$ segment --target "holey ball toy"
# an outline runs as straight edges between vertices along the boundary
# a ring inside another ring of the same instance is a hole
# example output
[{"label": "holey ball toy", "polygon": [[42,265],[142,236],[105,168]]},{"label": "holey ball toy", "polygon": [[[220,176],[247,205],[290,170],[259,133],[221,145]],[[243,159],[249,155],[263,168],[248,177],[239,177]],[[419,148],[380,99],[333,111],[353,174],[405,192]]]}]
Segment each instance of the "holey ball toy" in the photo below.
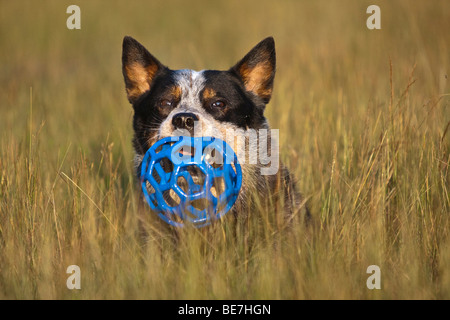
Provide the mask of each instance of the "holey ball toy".
[{"label": "holey ball toy", "polygon": [[198,227],[203,227],[220,218],[232,208],[238,196],[242,183],[242,172],[235,153],[229,145],[222,140],[212,137],[196,137],[176,136],[163,138],[155,143],[146,153],[142,163],[141,172],[141,179],[142,189],[146,200],[153,211],[157,213],[160,218],[171,225],[181,227],[188,223]]}]

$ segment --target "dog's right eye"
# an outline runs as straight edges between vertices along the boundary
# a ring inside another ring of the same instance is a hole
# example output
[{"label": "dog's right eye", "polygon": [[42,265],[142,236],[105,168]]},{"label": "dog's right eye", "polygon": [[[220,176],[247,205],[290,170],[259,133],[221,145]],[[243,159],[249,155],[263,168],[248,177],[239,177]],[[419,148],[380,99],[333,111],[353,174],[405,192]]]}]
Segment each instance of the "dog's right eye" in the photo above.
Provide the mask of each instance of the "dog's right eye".
[{"label": "dog's right eye", "polygon": [[166,99],[164,99],[160,101],[159,104],[160,107],[172,107],[173,105],[173,101]]},{"label": "dog's right eye", "polygon": [[214,102],[211,104],[212,107],[222,109],[226,106],[226,103],[223,101],[219,100]]}]

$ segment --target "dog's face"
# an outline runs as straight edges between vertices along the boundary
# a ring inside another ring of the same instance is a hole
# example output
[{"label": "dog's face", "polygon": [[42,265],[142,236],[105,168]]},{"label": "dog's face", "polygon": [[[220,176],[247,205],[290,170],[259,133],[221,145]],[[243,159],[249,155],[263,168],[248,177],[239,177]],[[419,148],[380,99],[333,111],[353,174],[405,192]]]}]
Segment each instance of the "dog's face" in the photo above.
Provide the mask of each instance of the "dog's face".
[{"label": "dog's face", "polygon": [[134,144],[138,162],[153,143],[164,137],[177,135],[210,136],[225,137],[227,129],[244,134],[246,130],[253,129],[268,128],[267,122],[263,114],[265,107],[271,97],[275,72],[275,50],[273,37],[267,38],[254,47],[246,56],[233,67],[226,71],[206,70],[201,71],[185,70],[171,70],[162,64],[146,50],[143,46],[131,37],[125,37],[123,43],[122,68],[125,81],[127,96],[134,109],[133,127],[135,131]]}]

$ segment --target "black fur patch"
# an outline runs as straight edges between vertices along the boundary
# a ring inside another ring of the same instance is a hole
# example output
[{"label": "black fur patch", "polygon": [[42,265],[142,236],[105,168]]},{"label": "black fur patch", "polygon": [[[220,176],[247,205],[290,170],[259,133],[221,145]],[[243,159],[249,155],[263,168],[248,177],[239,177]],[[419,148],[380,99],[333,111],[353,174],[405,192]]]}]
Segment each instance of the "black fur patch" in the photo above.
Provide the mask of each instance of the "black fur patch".
[{"label": "black fur patch", "polygon": [[[205,83],[205,90],[210,88],[216,92],[216,96],[212,99],[202,100],[203,108],[217,120],[231,123],[242,128],[260,128],[265,120],[263,113],[265,105],[254,96],[246,91],[242,82],[234,73],[227,71],[217,71],[210,70],[204,71]],[[224,108],[215,108],[212,104],[216,101],[222,101],[226,104]]]}]

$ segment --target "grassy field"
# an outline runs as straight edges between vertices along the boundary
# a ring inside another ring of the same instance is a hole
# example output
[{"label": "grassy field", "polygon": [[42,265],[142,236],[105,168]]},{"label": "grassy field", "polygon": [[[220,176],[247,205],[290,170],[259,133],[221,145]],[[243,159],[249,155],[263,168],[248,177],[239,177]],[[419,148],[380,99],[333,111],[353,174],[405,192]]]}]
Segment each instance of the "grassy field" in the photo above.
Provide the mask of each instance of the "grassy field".
[{"label": "grassy field", "polygon": [[[163,1],[75,1],[81,7],[81,30],[66,29],[66,8],[74,1],[0,1],[0,286],[0,299],[450,299],[449,177],[450,117],[450,1],[234,1]],[[281,157],[299,180],[299,187],[308,199],[316,228],[310,231],[300,224],[290,233],[269,222],[275,208],[256,210],[248,221],[239,224],[228,217],[221,223],[202,231],[187,228],[180,232],[178,241],[157,219],[144,212],[144,224],[149,236],[146,242],[141,241],[138,224],[142,211],[132,163],[132,107],[127,103],[121,70],[121,47],[123,35],[131,35],[146,46],[159,60],[173,68],[228,69],[265,36],[274,35],[277,48],[277,74],[274,95],[265,112],[273,128],[280,128]],[[366,7],[377,2],[381,9],[381,30],[366,29]],[[78,265],[81,270],[81,290],[68,290],[66,285],[68,265]],[[381,270],[381,290],[369,290],[366,285],[368,265],[378,265]]]}]

